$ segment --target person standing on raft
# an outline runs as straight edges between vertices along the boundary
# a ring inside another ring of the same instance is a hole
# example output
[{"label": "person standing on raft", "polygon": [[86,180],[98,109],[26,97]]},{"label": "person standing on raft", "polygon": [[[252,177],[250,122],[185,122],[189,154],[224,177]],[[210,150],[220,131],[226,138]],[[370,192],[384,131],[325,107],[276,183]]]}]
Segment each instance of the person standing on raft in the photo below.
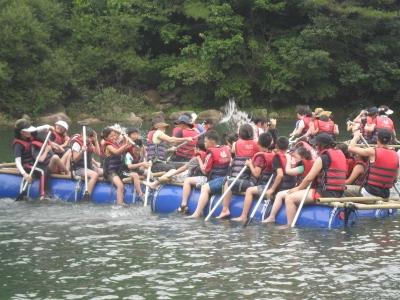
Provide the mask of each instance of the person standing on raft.
[{"label": "person standing on raft", "polygon": [[393,187],[398,175],[399,165],[399,158],[396,152],[387,146],[390,142],[392,138],[392,133],[386,129],[378,130],[377,139],[377,143],[376,147],[362,148],[356,145],[361,136],[359,131],[355,133],[353,138],[350,143],[349,147],[349,151],[362,157],[368,158],[369,162],[369,167],[367,173],[365,182],[361,189],[361,195],[366,196],[375,196],[384,198],[388,198],[390,195],[390,188]]},{"label": "person standing on raft", "polygon": [[347,166],[346,159],[342,151],[334,148],[335,144],[332,136],[326,133],[321,133],[315,137],[316,146],[320,154],[320,157],[316,159],[311,169],[308,174],[297,187],[288,190],[288,194],[285,199],[286,212],[288,225],[292,224],[294,218],[297,210],[297,206],[299,205],[306,193],[306,188],[309,184],[314,183],[314,187],[310,189],[305,199],[304,204],[311,204],[315,203],[315,200],[321,197],[332,197],[337,198],[342,196],[345,189],[346,176],[347,172]]}]

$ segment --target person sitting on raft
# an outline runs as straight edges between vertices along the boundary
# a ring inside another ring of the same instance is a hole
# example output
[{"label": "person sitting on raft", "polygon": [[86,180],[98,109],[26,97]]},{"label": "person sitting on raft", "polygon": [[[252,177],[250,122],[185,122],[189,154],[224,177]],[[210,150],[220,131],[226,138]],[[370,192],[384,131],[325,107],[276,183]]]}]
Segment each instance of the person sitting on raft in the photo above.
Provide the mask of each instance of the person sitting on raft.
[{"label": "person sitting on raft", "polygon": [[256,154],[257,157],[262,158],[259,164],[262,168],[262,173],[257,186],[250,187],[246,190],[242,213],[241,213],[240,217],[233,219],[233,221],[246,222],[248,215],[254,196],[262,193],[271,176],[274,176],[273,180],[266,192],[266,198],[271,199],[272,195],[282,190],[286,190],[294,186],[296,178],[285,173],[287,161],[285,154],[288,148],[289,142],[286,137],[278,137],[276,145],[276,152],[264,152],[263,155]]},{"label": "person sitting on raft", "polygon": [[173,137],[180,138],[192,138],[192,140],[185,143],[177,147],[174,154],[171,159],[171,161],[182,162],[186,162],[195,156],[195,148],[198,140],[199,130],[195,129],[193,123],[192,125],[191,119],[187,114],[182,114],[175,123],[178,129],[175,133]]},{"label": "person sitting on raft", "polygon": [[247,166],[246,170],[231,189],[226,195],[223,201],[223,208],[218,218],[224,218],[230,215],[229,207],[233,193],[238,193],[245,192],[247,188],[254,185],[256,180],[253,175],[247,161],[251,161],[254,155],[259,152],[259,147],[253,138],[253,127],[249,124],[242,124],[239,129],[239,139],[232,145],[232,152],[234,153],[234,157],[231,163],[229,175],[224,185],[224,190],[226,190],[240,172],[243,167]]},{"label": "person sitting on raft", "polygon": [[55,153],[61,157],[63,156],[67,149],[69,145],[70,138],[67,133],[69,127],[67,122],[60,120],[55,123],[54,129],[51,134],[50,139],[53,151]]},{"label": "person sitting on raft", "polygon": [[[36,148],[44,143],[33,137],[33,134],[38,132],[50,130],[52,128],[47,125],[37,127],[33,127],[28,121],[24,119],[16,120],[15,129],[15,137],[13,143],[13,147],[16,166],[25,181],[32,182],[32,178],[29,174],[40,150],[38,152]],[[69,172],[63,166],[60,160],[55,158],[51,157],[46,161],[47,164],[43,163],[45,158],[47,158],[51,153],[49,147],[47,147],[40,159],[42,161],[37,164],[35,174],[39,174],[41,183],[40,186],[40,196],[43,200],[45,196],[45,177],[49,172],[54,171],[58,167],[59,169],[67,174]]]},{"label": "person sitting on raft", "polygon": [[357,146],[357,143],[361,136],[361,132],[356,132],[349,145],[349,150],[350,152],[366,158],[369,160],[369,168],[365,182],[361,190],[361,195],[365,197],[372,196],[387,198],[390,196],[390,188],[393,187],[398,175],[399,165],[399,158],[396,152],[387,146],[390,142],[392,138],[391,132],[385,129],[378,131],[376,147],[362,148]]},{"label": "person sitting on raft", "polygon": [[[182,198],[180,207],[178,208],[178,212],[185,213],[187,212],[187,205],[190,194],[193,187],[199,188],[203,185],[207,183],[207,177],[203,174],[202,169],[205,160],[206,154],[206,150],[204,145],[198,145],[198,148],[196,152],[196,156],[192,158],[189,162],[177,169],[173,169],[169,171],[165,174],[150,184],[143,183],[153,189],[159,188],[160,184],[168,182],[172,179],[175,183],[179,182],[183,182]],[[182,175],[179,177],[176,175]]]},{"label": "person sitting on raft", "polygon": [[173,163],[166,163],[167,157],[167,143],[175,144],[185,142],[190,142],[194,139],[191,137],[186,137],[182,138],[172,137],[166,134],[165,131],[170,126],[161,119],[157,119],[154,123],[153,128],[149,132],[147,138],[147,150],[148,160],[151,160],[153,163],[152,168],[152,172],[158,172],[167,171],[177,166]]},{"label": "person sitting on raft", "polygon": [[[311,169],[314,163],[311,153],[305,147],[299,147],[294,150],[293,157],[295,161],[295,165],[293,168],[290,163],[287,163],[285,171],[287,175],[293,176],[297,176],[297,183],[300,184],[303,179],[307,176]],[[274,223],[277,214],[282,206],[284,200],[287,195],[287,190],[284,190],[277,193],[272,206],[270,214],[267,219],[264,220],[263,223]],[[291,162],[292,156],[286,153],[287,161]]]},{"label": "person sitting on raft", "polygon": [[147,155],[145,148],[142,141],[140,137],[139,129],[135,128],[128,128],[126,133],[130,141],[134,143],[133,145],[131,144],[124,156],[124,165],[123,170],[124,176],[130,176],[128,175],[130,172],[134,172],[140,175],[145,175],[147,170],[150,165],[145,159]]},{"label": "person sitting on raft", "polygon": [[86,146],[84,145],[83,136],[80,134],[76,134],[72,136],[70,140],[71,154],[71,169],[74,176],[78,176],[84,178],[85,173],[84,164],[84,152],[87,151],[87,165],[88,187],[89,198],[97,182],[99,176],[103,175],[103,170],[99,166],[97,162],[93,159],[93,154],[100,156],[100,148],[99,143],[97,138],[97,134],[94,130],[90,128],[86,128]]},{"label": "person sitting on raft", "polygon": [[346,189],[344,192],[344,196],[347,197],[360,196],[360,190],[364,182],[367,171],[367,159],[355,154],[350,153],[348,149],[348,145],[344,143],[337,144],[337,148],[341,150],[345,156],[347,165],[346,184]]},{"label": "person sitting on raft", "polygon": [[317,119],[314,123],[315,126],[314,131],[314,135],[319,135],[317,134],[325,133],[331,135],[335,140],[335,136],[339,135],[339,130],[338,125],[334,123],[331,117],[332,112],[330,111],[322,111],[317,115]]},{"label": "person sitting on raft", "polygon": [[308,105],[297,105],[296,108],[296,113],[298,121],[297,120],[295,128],[293,131],[289,136],[290,136],[290,140],[299,138],[304,136],[309,132],[310,124],[312,120],[312,114],[310,109]]},{"label": "person sitting on raft", "polygon": [[[110,127],[105,127],[102,132],[102,139],[103,137],[102,145],[103,165],[104,175],[106,179],[116,186],[117,192],[117,205],[124,205],[124,184],[122,180],[125,177],[122,173],[123,164],[122,159],[124,155],[127,151],[132,145],[128,141],[126,137],[124,137],[121,143],[118,142],[120,138],[120,132]],[[134,172],[130,172],[127,177],[130,178],[134,185],[136,193],[140,199],[144,194],[141,188],[139,175]]]},{"label": "person sitting on raft", "polygon": [[207,150],[207,155],[205,159],[205,163],[200,165],[202,173],[208,176],[209,180],[207,184],[202,185],[199,200],[195,212],[189,217],[194,218],[202,217],[203,211],[209,200],[210,195],[221,193],[231,160],[231,153],[228,146],[222,146],[218,145],[219,141],[219,136],[217,132],[212,129],[205,134],[205,147]]},{"label": "person sitting on raft", "polygon": [[[345,184],[347,169],[346,159],[342,151],[334,148],[335,144],[332,136],[326,133],[322,133],[317,135],[315,140],[316,146],[320,154],[320,157],[316,159],[309,173],[298,186],[289,190],[285,200],[287,220],[288,225],[292,224],[297,208],[304,196],[306,196],[304,204],[311,204],[315,203],[315,200],[322,197],[332,197],[337,198],[342,196],[345,189]],[[307,185],[314,183],[314,187],[305,195]]]}]

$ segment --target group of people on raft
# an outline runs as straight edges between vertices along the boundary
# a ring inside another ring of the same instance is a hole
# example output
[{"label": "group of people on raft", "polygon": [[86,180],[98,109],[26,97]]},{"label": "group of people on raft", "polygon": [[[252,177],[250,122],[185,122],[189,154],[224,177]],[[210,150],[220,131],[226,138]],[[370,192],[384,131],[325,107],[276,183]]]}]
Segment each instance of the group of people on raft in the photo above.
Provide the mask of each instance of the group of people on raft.
[{"label": "group of people on raft", "polygon": [[[223,208],[218,218],[225,218],[230,216],[229,207],[233,193],[245,193],[243,211],[240,217],[232,220],[243,222],[247,220],[253,198],[266,189],[265,197],[273,201],[271,212],[265,222],[273,222],[281,206],[285,203],[288,225],[293,221],[299,203],[305,198],[305,204],[311,204],[320,197],[336,197],[361,195],[388,198],[392,187],[397,179],[399,160],[397,153],[388,146],[396,139],[393,123],[389,117],[392,111],[386,106],[364,110],[352,121],[348,121],[348,129],[354,133],[350,144],[336,144],[335,139],[339,132],[338,127],[333,121],[331,112],[318,108],[312,112],[308,106],[298,106],[296,110],[298,121],[289,138],[277,135],[276,120],[257,119],[252,123],[241,124],[237,133],[231,133],[223,136],[223,144],[212,120],[206,120],[201,124],[196,124],[194,115],[184,114],[177,119],[171,136],[166,133],[169,124],[158,118],[153,121],[145,144],[140,138],[139,129],[129,128],[125,135],[113,126],[104,128],[99,142],[95,131],[88,129],[86,143],[80,133],[68,138],[68,124],[61,120],[53,126],[32,127],[25,119],[17,121],[15,129],[14,151],[16,164],[24,179],[30,181],[28,173],[43,143],[37,132],[51,130],[51,140],[39,160],[39,172],[45,176],[54,173],[82,176],[84,171],[83,152],[88,152],[88,193],[92,192],[99,176],[103,176],[117,187],[117,203],[122,205],[124,188],[122,178],[130,178],[139,197],[143,195],[139,176],[152,172],[165,172],[161,177],[154,177],[152,181],[143,183],[153,189],[170,180],[183,183],[182,201],[178,210],[183,213],[187,212],[188,199],[193,188],[202,188],[196,210],[190,217],[200,217],[211,196],[222,193],[235,181],[231,189],[223,199]],[[372,147],[360,148],[360,139],[377,144]],[[101,162],[94,160],[93,152],[101,158]],[[305,188],[311,184],[310,192]]]}]

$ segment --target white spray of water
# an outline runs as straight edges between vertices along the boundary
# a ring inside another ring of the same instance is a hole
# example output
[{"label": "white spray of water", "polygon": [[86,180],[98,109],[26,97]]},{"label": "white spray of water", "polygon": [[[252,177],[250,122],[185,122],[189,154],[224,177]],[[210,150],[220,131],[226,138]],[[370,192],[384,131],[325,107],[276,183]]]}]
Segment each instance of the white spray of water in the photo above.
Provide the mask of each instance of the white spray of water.
[{"label": "white spray of water", "polygon": [[247,112],[239,110],[234,99],[229,99],[228,103],[224,106],[223,118],[221,119],[220,124],[227,123],[229,129],[233,130],[235,133],[241,125],[247,123],[254,125],[251,120],[251,118]]}]

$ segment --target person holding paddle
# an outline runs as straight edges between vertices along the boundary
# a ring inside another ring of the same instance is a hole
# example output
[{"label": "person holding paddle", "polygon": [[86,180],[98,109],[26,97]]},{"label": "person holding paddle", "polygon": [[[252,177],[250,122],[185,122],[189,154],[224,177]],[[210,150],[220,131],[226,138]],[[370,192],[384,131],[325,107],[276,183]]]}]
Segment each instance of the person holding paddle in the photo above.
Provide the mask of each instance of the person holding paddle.
[{"label": "person holding paddle", "polygon": [[[317,199],[321,197],[333,197],[335,198],[342,197],[345,187],[347,168],[346,158],[341,150],[335,148],[335,144],[332,136],[326,133],[321,133],[315,137],[316,146],[320,154],[320,157],[316,159],[311,169],[308,174],[297,187],[288,190],[288,194],[285,199],[287,222],[288,226],[292,224],[295,217],[298,205],[302,202],[305,204],[312,204]],[[306,187],[313,183],[314,187],[309,191]]]},{"label": "person holding paddle", "polygon": [[87,191],[89,195],[89,200],[97,181],[99,176],[103,175],[103,170],[99,167],[97,162],[92,158],[93,154],[100,156],[100,148],[96,132],[90,128],[86,128],[86,143],[84,143],[83,136],[80,134],[76,134],[71,137],[70,144],[72,153],[71,158],[71,170],[75,176],[79,176],[83,178],[85,173],[84,156],[86,150],[87,156],[87,164],[88,164],[86,172],[89,179],[87,183],[88,188]]},{"label": "person holding paddle", "polygon": [[229,147],[219,145],[219,134],[214,130],[210,130],[205,135],[205,146],[207,150],[207,155],[204,164],[200,161],[200,168],[203,174],[207,175],[210,180],[207,184],[202,185],[198,203],[195,211],[189,218],[197,218],[202,217],[203,211],[209,200],[210,196],[222,192],[222,188],[224,184],[225,178],[228,172],[231,159],[231,153]]}]

